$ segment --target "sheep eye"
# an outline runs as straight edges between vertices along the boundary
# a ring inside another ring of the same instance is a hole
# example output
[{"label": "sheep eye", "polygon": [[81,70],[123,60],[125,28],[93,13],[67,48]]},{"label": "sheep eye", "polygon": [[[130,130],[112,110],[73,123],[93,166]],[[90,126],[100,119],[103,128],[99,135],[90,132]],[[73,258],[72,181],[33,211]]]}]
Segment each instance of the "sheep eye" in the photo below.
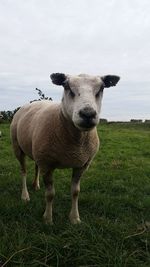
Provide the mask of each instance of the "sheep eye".
[{"label": "sheep eye", "polygon": [[99,97],[101,92],[103,92],[104,86],[101,86],[101,87],[98,92],[97,92],[95,96],[96,96],[97,99]]},{"label": "sheep eye", "polygon": [[74,92],[70,89],[70,87],[68,83],[65,83],[64,85],[64,89],[69,92],[69,94],[73,99],[75,96]]},{"label": "sheep eye", "polygon": [[72,98],[76,97],[75,96],[74,92],[72,92],[70,88],[69,93]]},{"label": "sheep eye", "polygon": [[96,96],[97,99],[100,95],[101,90],[100,90],[96,93],[95,97]]}]

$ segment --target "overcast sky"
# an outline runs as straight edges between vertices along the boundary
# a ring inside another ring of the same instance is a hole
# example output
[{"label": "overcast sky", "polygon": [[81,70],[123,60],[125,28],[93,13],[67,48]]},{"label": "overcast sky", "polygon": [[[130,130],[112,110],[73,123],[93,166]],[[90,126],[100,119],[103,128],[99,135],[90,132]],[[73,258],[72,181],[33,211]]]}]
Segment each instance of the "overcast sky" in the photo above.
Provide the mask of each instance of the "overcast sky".
[{"label": "overcast sky", "polygon": [[128,120],[132,118],[150,119],[150,0],[43,0],[0,0],[0,110],[11,110],[38,97],[35,87],[42,89],[45,94],[55,100],[61,100],[62,88],[52,85],[48,75],[54,72],[61,72],[72,74],[86,73],[99,75],[110,74],[120,75],[121,79],[118,85],[113,88],[105,89],[102,108],[102,113],[101,117],[111,120]]}]

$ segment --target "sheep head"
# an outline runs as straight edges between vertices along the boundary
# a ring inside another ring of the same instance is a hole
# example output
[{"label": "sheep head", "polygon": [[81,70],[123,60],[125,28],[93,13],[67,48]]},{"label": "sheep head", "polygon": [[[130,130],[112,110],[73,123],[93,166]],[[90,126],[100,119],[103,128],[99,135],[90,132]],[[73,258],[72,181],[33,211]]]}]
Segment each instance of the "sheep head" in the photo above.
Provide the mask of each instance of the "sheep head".
[{"label": "sheep head", "polygon": [[62,111],[65,117],[73,122],[74,125],[82,131],[87,131],[92,129],[98,124],[104,88],[114,86],[117,84],[121,77],[115,75],[97,76],[91,76],[86,74],[82,74],[75,76],[70,75],[66,75],[62,73],[54,73],[50,76],[53,83],[57,85],[62,85],[64,88],[64,92],[62,100]]}]

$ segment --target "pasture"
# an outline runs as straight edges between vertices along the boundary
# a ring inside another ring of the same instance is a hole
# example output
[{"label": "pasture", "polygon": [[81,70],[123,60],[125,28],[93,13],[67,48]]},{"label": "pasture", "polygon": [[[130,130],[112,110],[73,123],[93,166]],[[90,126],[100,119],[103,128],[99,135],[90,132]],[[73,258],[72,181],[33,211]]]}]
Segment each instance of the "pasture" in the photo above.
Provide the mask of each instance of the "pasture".
[{"label": "pasture", "polygon": [[115,123],[111,124],[99,124],[98,129],[101,142],[101,146],[99,151],[88,171],[84,175],[81,181],[81,192],[79,198],[79,209],[82,222],[80,225],[71,225],[68,219],[71,204],[70,197],[70,182],[71,170],[60,170],[55,171],[55,183],[56,195],[54,200],[53,213],[54,225],[50,226],[44,224],[41,218],[45,208],[44,191],[44,186],[41,178],[41,190],[35,193],[32,188],[32,183],[34,172],[34,163],[30,160],[27,161],[28,171],[28,185],[31,201],[25,204],[21,200],[21,182],[19,166],[13,154],[10,142],[9,133],[9,124],[0,124],[0,129],[2,133],[0,140],[0,266],[15,267],[17,266],[22,267],[32,266],[36,267],[54,267],[58,266],[63,267],[112,267],[139,266],[143,267],[150,266],[150,125],[146,124],[138,124]]}]

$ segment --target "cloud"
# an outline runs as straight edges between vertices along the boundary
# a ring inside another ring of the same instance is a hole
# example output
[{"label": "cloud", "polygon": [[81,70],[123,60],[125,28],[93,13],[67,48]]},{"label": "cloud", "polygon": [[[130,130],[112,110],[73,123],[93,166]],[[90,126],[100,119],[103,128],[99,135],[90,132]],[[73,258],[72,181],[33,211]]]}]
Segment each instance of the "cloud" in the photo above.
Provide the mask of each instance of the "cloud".
[{"label": "cloud", "polygon": [[[119,89],[121,93],[125,82],[129,82],[128,88],[126,88],[127,104],[131,104],[130,96],[132,98],[130,91],[134,90],[132,85],[135,81],[141,84],[144,81],[150,82],[150,77],[149,73],[150,67],[150,34],[150,4],[148,0],[132,0],[134,1],[125,0],[121,1],[117,0],[103,1],[105,0],[69,0],[49,0],[41,1],[39,0],[21,1],[2,0],[0,3],[0,34],[1,38],[0,47],[0,94],[3,95],[0,100],[0,109],[6,107],[10,108],[16,105],[24,103],[23,99],[28,101],[27,94],[32,96],[31,92],[34,88],[39,86],[44,89],[50,91],[53,98],[61,98],[60,88],[56,89],[50,83],[49,74],[53,72],[76,73],[104,74],[113,73],[121,76],[121,81]],[[144,84],[142,93],[138,91],[141,95],[145,94],[150,100],[150,94]],[[115,105],[120,101],[120,95],[115,95]],[[15,95],[17,91],[19,97],[13,98],[10,103],[9,96]],[[112,108],[103,101],[107,108],[107,113]],[[142,96],[138,101],[143,101]],[[9,94],[7,99],[6,92]]]}]

